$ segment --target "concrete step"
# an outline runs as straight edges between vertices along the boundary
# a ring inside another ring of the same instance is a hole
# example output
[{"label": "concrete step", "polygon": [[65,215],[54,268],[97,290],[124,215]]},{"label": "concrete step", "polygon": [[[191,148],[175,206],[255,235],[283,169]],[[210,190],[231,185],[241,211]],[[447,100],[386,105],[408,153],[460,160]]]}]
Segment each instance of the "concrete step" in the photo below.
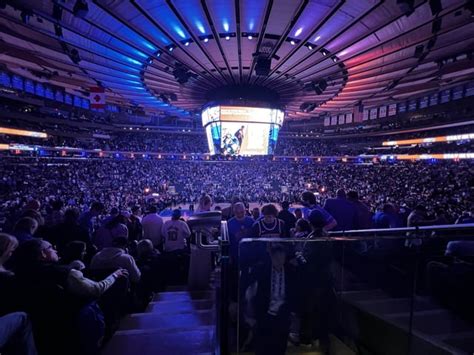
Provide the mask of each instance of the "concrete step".
[{"label": "concrete step", "polygon": [[176,292],[162,292],[155,295],[153,299],[154,302],[167,301],[176,301],[195,300],[212,299],[213,295],[213,291],[196,291],[192,292],[186,291],[180,291]]},{"label": "concrete step", "polygon": [[213,354],[214,342],[213,329],[212,325],[211,327],[200,327],[193,330],[173,331],[164,331],[160,329],[118,331],[105,347],[101,355],[154,355],[161,354],[184,355],[194,354],[197,355],[209,355]]},{"label": "concrete step", "polygon": [[176,331],[193,329],[196,327],[210,325],[214,324],[213,313],[209,310],[202,310],[189,313],[162,314],[156,313],[138,313],[127,316],[121,321],[120,330],[141,329],[176,329]]},{"label": "concrete step", "polygon": [[150,302],[146,310],[146,313],[157,313],[164,314],[192,312],[200,310],[211,310],[213,307],[213,301],[205,299],[203,300],[192,300],[170,301]]}]

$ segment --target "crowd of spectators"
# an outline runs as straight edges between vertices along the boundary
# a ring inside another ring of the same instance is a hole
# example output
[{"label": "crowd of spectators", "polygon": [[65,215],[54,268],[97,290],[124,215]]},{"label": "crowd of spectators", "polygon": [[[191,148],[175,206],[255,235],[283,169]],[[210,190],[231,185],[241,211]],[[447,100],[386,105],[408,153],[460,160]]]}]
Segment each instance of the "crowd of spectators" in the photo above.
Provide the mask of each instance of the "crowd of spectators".
[{"label": "crowd of spectators", "polygon": [[[232,202],[231,206],[222,210],[222,217],[228,219],[230,243],[231,296],[235,301],[237,264],[243,274],[242,289],[249,304],[255,307],[254,322],[245,323],[255,332],[255,349],[271,345],[275,354],[283,354],[289,334],[290,311],[299,301],[305,306],[296,313],[302,325],[293,341],[311,345],[315,336],[328,354],[330,306],[334,298],[332,277],[329,268],[332,255],[325,245],[314,248],[301,242],[301,249],[291,250],[276,243],[265,249],[253,248],[250,254],[238,253],[238,241],[244,237],[280,238],[284,237],[311,238],[321,236],[327,231],[472,222],[473,166],[471,162],[408,163],[364,165],[261,161],[199,162],[140,160],[91,159],[87,160],[61,159],[5,158],[0,161],[1,180],[0,186],[2,230],[11,234],[0,234],[0,290],[2,297],[0,324],[12,326],[16,333],[0,340],[0,347],[20,344],[28,354],[98,354],[102,343],[111,336],[126,312],[143,310],[153,293],[162,290],[170,282],[186,282],[188,269],[203,274],[193,276],[208,283],[212,258],[190,248],[191,230],[183,220],[178,204],[197,205],[197,212],[210,211],[213,202]],[[291,259],[300,274],[315,281],[317,288],[299,284],[286,260]],[[170,221],[163,221],[158,212],[169,207],[174,208]],[[313,327],[315,317],[322,325],[316,334]],[[268,279],[267,267],[273,267],[272,280]],[[279,284],[288,291],[273,291]],[[249,209],[251,203],[259,202],[260,207]],[[277,333],[280,341],[269,341]],[[259,263],[269,256],[271,263]],[[280,210],[272,202],[282,205]]]},{"label": "crowd of spectators", "polygon": [[323,164],[288,161],[239,161],[229,162],[165,161],[146,159],[96,159],[84,160],[62,159],[4,158],[0,163],[3,178],[0,182],[1,210],[4,215],[10,215],[21,209],[28,199],[38,199],[45,206],[51,201],[60,199],[64,206],[73,206],[83,209],[93,200],[100,200],[109,208],[115,207],[126,209],[136,205],[143,207],[148,199],[155,199],[161,208],[196,202],[202,193],[210,193],[216,202],[230,202],[233,196],[239,196],[244,202],[283,202],[298,203],[300,190],[309,189],[315,192],[320,203],[340,189],[356,191],[373,213],[383,209],[384,205],[390,203],[401,208],[412,208],[420,203],[429,206],[429,213],[434,214],[436,209],[442,209],[452,223],[463,213],[472,209],[473,163],[465,162],[408,163],[359,165],[341,163]]}]

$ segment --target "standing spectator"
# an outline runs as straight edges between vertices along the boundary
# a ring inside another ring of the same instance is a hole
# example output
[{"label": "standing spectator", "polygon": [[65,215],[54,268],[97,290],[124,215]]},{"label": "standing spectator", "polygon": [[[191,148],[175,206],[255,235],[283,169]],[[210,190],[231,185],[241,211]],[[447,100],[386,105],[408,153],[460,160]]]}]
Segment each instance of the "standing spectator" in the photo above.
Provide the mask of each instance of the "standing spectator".
[{"label": "standing spectator", "polygon": [[254,221],[250,216],[246,216],[246,212],[245,205],[241,202],[237,202],[239,203],[234,204],[233,212],[234,216],[228,222],[228,226],[230,247],[230,251],[231,263],[238,264],[238,248],[240,240],[247,237],[251,237],[251,231]]},{"label": "standing spectator", "polygon": [[262,210],[263,218],[256,221],[252,227],[252,237],[263,237],[267,238],[280,237],[286,237],[286,230],[285,223],[281,220],[277,218],[278,211],[274,204],[268,204],[264,206],[263,205]]},{"label": "standing spectator", "polygon": [[359,200],[359,196],[357,191],[352,190],[347,193],[347,199],[355,206],[356,214],[356,223],[354,227],[356,229],[368,229],[372,228],[373,224],[372,219],[372,215],[368,207],[364,203]]},{"label": "standing spectator", "polygon": [[266,261],[263,265],[256,267],[250,276],[250,284],[247,295],[252,296],[250,302],[253,306],[255,317],[255,353],[258,355],[284,355],[286,352],[290,323],[290,312],[296,308],[296,279],[294,269],[287,262],[287,251],[285,247],[278,243],[272,243],[269,249],[270,257],[270,262]]},{"label": "standing spectator", "polygon": [[261,218],[260,209],[258,207],[254,207],[252,210],[251,214],[253,219],[256,221]]},{"label": "standing spectator", "polygon": [[278,213],[277,218],[285,222],[285,232],[287,236],[290,236],[290,230],[295,227],[296,222],[297,220],[294,214],[289,211],[289,209],[290,205],[288,201],[283,201],[281,205],[282,206],[282,210]]},{"label": "standing spectator", "polygon": [[89,210],[80,215],[79,219],[78,220],[79,225],[88,231],[89,235],[89,239],[91,240],[94,232],[94,219],[100,215],[102,213],[104,209],[104,205],[100,202],[96,201],[94,201],[91,205]]},{"label": "standing spectator", "polygon": [[63,202],[60,200],[54,200],[50,202],[50,206],[51,210],[49,214],[46,215],[45,221],[45,225],[50,228],[51,227],[53,227],[57,225],[63,221],[63,212],[62,214]]},{"label": "standing spectator", "polygon": [[317,203],[315,195],[310,191],[306,191],[301,194],[301,200],[303,204],[306,208],[303,211],[303,215],[305,219],[308,219],[310,213],[314,210],[319,211],[324,217],[326,222],[324,228],[325,232],[333,229],[337,226],[337,222],[332,215],[328,213],[325,209],[321,208]]},{"label": "standing spectator", "polygon": [[386,203],[383,207],[382,211],[377,212],[373,217],[374,223],[374,227],[378,229],[391,228],[398,228],[398,219],[396,213],[395,207],[390,203]]},{"label": "standing spectator", "polygon": [[356,227],[357,219],[356,208],[351,202],[347,200],[345,190],[339,189],[336,193],[337,198],[331,199],[327,199],[324,205],[324,209],[331,215],[336,219],[337,225],[331,230],[338,231],[352,230]]},{"label": "standing spectator", "polygon": [[152,205],[149,209],[149,213],[145,216],[143,218],[141,223],[143,228],[143,238],[151,240],[155,248],[161,249],[163,241],[162,236],[163,219],[158,215],[158,210],[156,206]]},{"label": "standing spectator", "polygon": [[187,240],[191,234],[190,230],[188,226],[185,222],[181,220],[181,210],[177,209],[173,210],[171,219],[165,222],[162,228],[162,234],[164,241],[164,251],[169,253],[170,252],[185,252],[187,245]]}]

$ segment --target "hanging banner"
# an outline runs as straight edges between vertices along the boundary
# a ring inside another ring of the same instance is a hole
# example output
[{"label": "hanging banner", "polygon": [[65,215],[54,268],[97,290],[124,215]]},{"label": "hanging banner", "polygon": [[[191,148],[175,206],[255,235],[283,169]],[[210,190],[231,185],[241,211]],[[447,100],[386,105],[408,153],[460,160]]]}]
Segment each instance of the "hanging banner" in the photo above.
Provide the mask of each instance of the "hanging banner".
[{"label": "hanging banner", "polygon": [[98,87],[91,87],[90,90],[90,107],[93,109],[104,109],[105,107],[105,92],[104,88]]}]

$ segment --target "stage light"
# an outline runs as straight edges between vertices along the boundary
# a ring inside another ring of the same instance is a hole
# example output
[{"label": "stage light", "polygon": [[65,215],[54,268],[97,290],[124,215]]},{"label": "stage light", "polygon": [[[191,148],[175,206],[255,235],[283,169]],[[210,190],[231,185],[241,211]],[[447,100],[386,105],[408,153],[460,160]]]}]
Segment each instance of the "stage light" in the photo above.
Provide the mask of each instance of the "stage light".
[{"label": "stage light", "polygon": [[339,59],[335,56],[332,57],[333,62],[335,62],[335,64],[338,60]]},{"label": "stage light", "polygon": [[252,35],[248,35],[247,39],[248,37],[248,40],[252,40],[253,38],[253,36]]},{"label": "stage light", "polygon": [[228,42],[230,40],[230,36],[228,35],[226,35],[225,38]]},{"label": "stage light", "polygon": [[205,42],[203,43],[205,43],[209,42],[209,38],[207,37],[205,37],[203,41]]},{"label": "stage light", "polygon": [[156,57],[159,58],[161,55],[162,54],[161,51],[159,51],[156,53]]},{"label": "stage light", "polygon": [[310,44],[308,44],[307,48],[308,46],[308,50],[310,50],[310,51],[314,49],[314,47]]},{"label": "stage light", "polygon": [[292,41],[291,39],[290,44],[294,46],[295,45],[295,41],[293,39]]},{"label": "stage light", "polygon": [[174,46],[169,46],[168,49],[169,52],[172,52],[174,50]]},{"label": "stage light", "polygon": [[188,41],[187,40],[184,44],[185,46],[189,46],[190,42]]},{"label": "stage light", "polygon": [[323,49],[320,51],[323,56],[327,56],[328,54],[328,52],[324,49]]}]

